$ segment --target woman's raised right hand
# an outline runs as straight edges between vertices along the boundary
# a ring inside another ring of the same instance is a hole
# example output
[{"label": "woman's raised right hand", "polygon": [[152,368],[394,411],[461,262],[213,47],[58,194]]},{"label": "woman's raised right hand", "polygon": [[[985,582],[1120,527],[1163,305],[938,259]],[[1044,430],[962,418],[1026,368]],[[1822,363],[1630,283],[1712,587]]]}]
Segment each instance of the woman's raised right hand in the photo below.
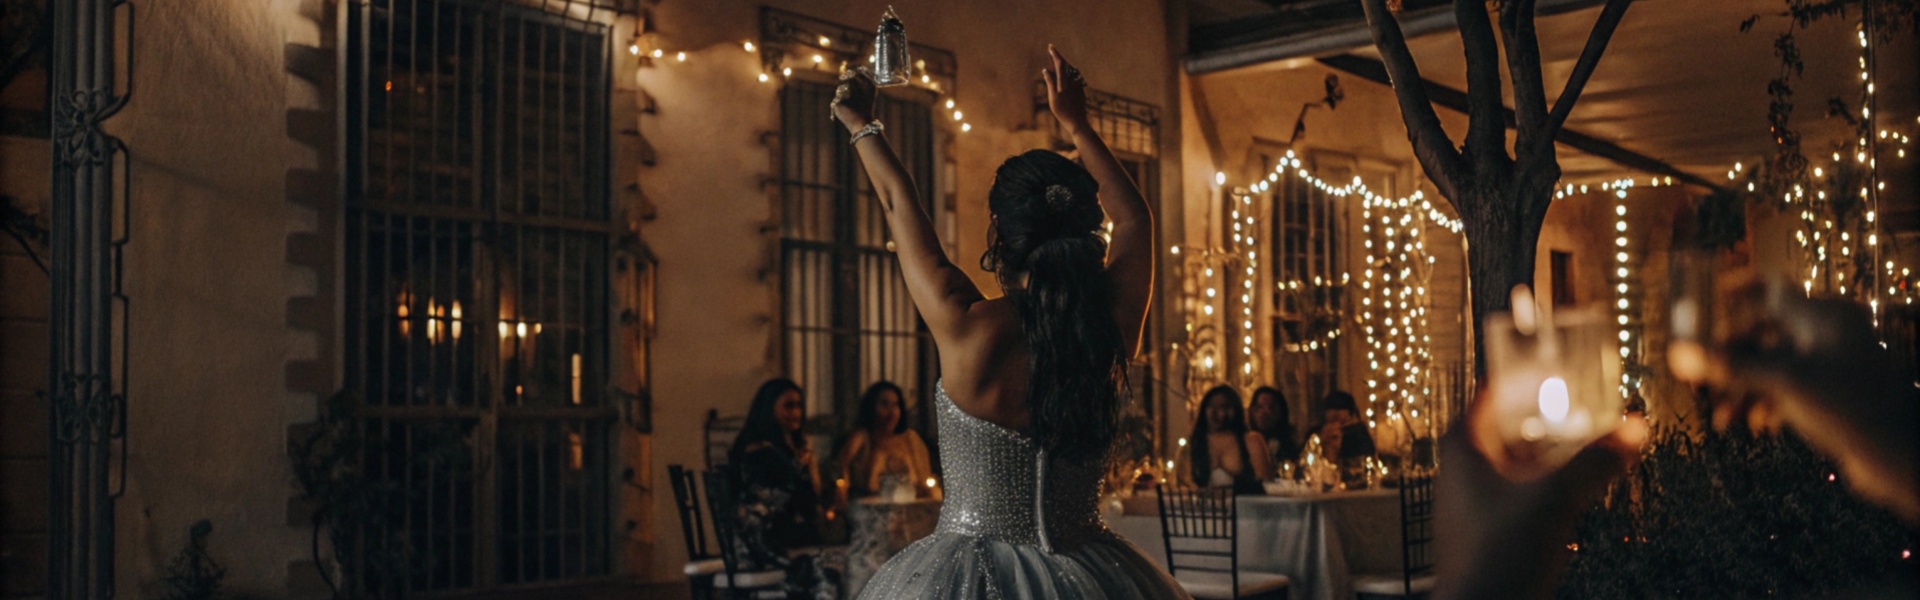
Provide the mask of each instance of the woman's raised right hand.
[{"label": "woman's raised right hand", "polygon": [[1052,113],[1071,134],[1088,128],[1088,122],[1085,93],[1086,84],[1079,70],[1071,64],[1050,44],[1048,50],[1051,66],[1042,71],[1047,90],[1049,106]]}]

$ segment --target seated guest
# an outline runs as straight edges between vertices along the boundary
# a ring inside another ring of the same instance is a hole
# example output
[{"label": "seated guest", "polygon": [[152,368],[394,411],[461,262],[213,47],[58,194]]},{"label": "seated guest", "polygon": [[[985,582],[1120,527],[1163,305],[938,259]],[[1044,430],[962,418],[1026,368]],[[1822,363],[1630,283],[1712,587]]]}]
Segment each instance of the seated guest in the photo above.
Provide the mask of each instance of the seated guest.
[{"label": "seated guest", "polygon": [[1321,403],[1323,422],[1319,433],[1327,455],[1342,461],[1374,456],[1376,452],[1374,441],[1364,421],[1360,420],[1356,400],[1345,391],[1333,391]]},{"label": "seated guest", "polygon": [[801,428],[805,420],[805,402],[801,388],[791,380],[782,378],[766,381],[757,391],[742,428],[729,451],[729,462],[737,480],[738,509],[735,545],[747,571],[786,569],[788,592],[809,597],[832,597],[838,592],[830,577],[811,556],[788,558],[789,550],[822,544],[822,508],[818,473],[813,452]]},{"label": "seated guest", "polygon": [[1297,433],[1291,422],[1290,408],[1283,393],[1276,388],[1264,386],[1254,392],[1249,403],[1248,414],[1250,429],[1264,437],[1273,465],[1293,462],[1298,459],[1301,449]]},{"label": "seated guest", "polygon": [[918,495],[927,495],[930,491],[921,483],[933,476],[928,448],[917,432],[907,426],[903,408],[903,393],[897,385],[887,381],[879,381],[870,386],[862,396],[857,415],[856,428],[844,442],[836,458],[837,463],[845,466],[848,489],[852,497],[863,497],[888,492],[880,488],[887,477],[895,477],[913,486]]},{"label": "seated guest", "polygon": [[1241,397],[1231,386],[1221,385],[1210,390],[1204,395],[1199,416],[1195,419],[1189,442],[1191,483],[1217,487],[1231,487],[1236,494],[1264,494],[1260,481],[1274,476],[1274,469],[1263,435],[1247,430]]}]

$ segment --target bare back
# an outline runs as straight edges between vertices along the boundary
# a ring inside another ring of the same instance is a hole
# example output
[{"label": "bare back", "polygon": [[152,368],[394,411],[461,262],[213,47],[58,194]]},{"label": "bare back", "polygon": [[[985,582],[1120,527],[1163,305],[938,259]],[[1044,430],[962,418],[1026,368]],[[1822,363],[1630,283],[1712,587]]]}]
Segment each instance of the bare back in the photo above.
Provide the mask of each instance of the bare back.
[{"label": "bare back", "polygon": [[966,413],[1016,431],[1026,431],[1029,415],[1026,399],[1030,378],[1030,353],[1018,311],[1010,299],[1003,297],[977,302],[968,309],[954,335],[948,339],[936,339],[943,385],[954,402]]}]

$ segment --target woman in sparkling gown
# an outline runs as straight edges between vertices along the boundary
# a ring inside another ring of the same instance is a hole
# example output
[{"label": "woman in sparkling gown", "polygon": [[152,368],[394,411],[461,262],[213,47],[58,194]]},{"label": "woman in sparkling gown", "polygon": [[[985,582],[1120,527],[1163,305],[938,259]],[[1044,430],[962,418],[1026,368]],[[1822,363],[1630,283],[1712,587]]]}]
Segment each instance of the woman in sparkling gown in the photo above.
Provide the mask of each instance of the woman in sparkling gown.
[{"label": "woman in sparkling gown", "polygon": [[[1109,531],[1098,513],[1098,489],[1119,417],[1125,364],[1137,350],[1153,284],[1154,226],[1148,205],[1087,119],[1082,75],[1049,46],[1050,67],[1042,70],[1052,113],[1070,135],[1084,167],[1057,153],[1034,149],[1000,165],[988,197],[992,217],[982,267],[994,274],[1005,295],[989,300],[945,254],[911,182],[872,117],[876,93],[871,77],[859,72],[846,73],[836,94],[833,113],[848,129],[887,219],[910,295],[936,342],[943,377],[934,394],[946,485],[945,503],[935,532],[894,556],[865,586],[860,598],[1188,599],[1176,582],[1132,544]],[[1103,221],[1111,221],[1110,243],[1102,234]]]}]

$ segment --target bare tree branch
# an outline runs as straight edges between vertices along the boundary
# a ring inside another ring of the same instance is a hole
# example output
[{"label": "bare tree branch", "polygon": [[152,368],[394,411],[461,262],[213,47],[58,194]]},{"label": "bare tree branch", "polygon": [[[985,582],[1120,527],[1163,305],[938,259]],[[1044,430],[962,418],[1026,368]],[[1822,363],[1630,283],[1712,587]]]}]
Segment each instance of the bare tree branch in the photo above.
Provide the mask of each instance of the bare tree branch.
[{"label": "bare tree branch", "polygon": [[1525,172],[1542,159],[1549,161],[1555,160],[1552,143],[1545,146],[1546,155],[1528,154],[1541,149],[1537,145],[1547,118],[1547,113],[1539,46],[1535,28],[1536,0],[1508,0],[1501,9],[1501,31],[1505,46],[1508,71],[1514,91],[1517,159],[1521,164],[1521,171]]},{"label": "bare tree branch", "polygon": [[1388,11],[1385,0],[1362,0],[1373,39],[1382,56],[1394,89],[1416,158],[1441,195],[1454,203],[1457,210],[1467,211],[1466,199],[1457,193],[1456,179],[1463,176],[1466,164],[1447,136],[1425,91],[1424,84],[1395,16]]},{"label": "bare tree branch", "polygon": [[1554,137],[1565,122],[1603,54],[1615,29],[1633,0],[1609,0],[1601,12],[1573,72],[1561,94],[1556,101],[1545,128],[1536,144],[1551,144]]},{"label": "bare tree branch", "polygon": [[1477,172],[1489,172],[1507,163],[1503,93],[1499,69],[1499,52],[1493,28],[1484,0],[1455,0],[1454,7],[1464,49],[1467,75],[1467,90],[1470,102],[1469,123],[1464,152]]}]

